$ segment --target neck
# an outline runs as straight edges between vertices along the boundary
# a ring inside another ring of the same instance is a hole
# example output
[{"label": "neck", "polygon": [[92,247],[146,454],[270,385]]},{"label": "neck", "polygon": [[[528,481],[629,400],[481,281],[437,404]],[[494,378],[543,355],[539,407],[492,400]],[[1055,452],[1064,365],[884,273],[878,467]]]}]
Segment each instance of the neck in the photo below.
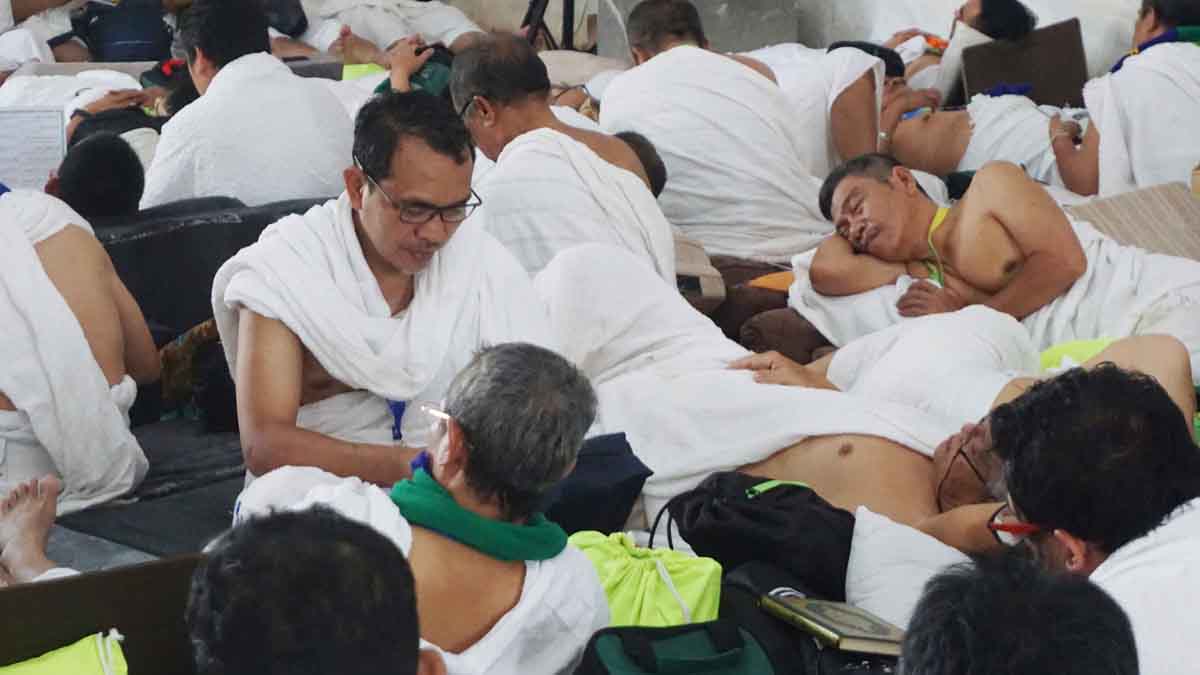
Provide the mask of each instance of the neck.
[{"label": "neck", "polygon": [[447,487],[447,491],[457,504],[463,509],[486,519],[517,524],[523,524],[527,521],[524,518],[510,521],[503,517],[502,509],[493,501],[480,499],[464,487],[457,486],[453,488]]},{"label": "neck", "polygon": [[413,276],[398,269],[384,259],[374,246],[370,239],[364,234],[358,211],[352,211],[356,236],[368,267],[376,281],[393,314],[407,307],[413,296],[414,287]]},{"label": "neck", "polygon": [[[913,216],[914,222],[921,224],[921,236],[918,241],[913,243],[914,249],[911,258],[915,260],[924,260],[930,256],[929,247],[929,228],[938,212],[939,206],[927,197],[921,196],[914,207]],[[944,226],[935,233],[934,241],[935,245],[940,247],[940,243],[945,237],[945,228]]]},{"label": "neck", "polygon": [[544,128],[548,128],[561,131],[567,126],[560,122],[547,103],[540,101],[534,102],[528,102],[512,108],[511,112],[513,119],[509,141],[529,132]]}]

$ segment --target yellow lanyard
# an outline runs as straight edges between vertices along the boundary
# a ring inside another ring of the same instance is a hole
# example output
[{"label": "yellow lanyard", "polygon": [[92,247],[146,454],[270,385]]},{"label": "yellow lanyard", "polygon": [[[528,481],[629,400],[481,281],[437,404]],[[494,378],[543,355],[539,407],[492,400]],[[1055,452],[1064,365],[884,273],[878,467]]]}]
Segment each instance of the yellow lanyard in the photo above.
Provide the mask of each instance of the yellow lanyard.
[{"label": "yellow lanyard", "polygon": [[928,241],[929,250],[936,260],[936,269],[931,268],[931,274],[937,283],[944,287],[945,283],[945,274],[943,261],[933,242],[934,235],[944,222],[950,212],[950,208],[942,207],[938,210],[929,228]]}]

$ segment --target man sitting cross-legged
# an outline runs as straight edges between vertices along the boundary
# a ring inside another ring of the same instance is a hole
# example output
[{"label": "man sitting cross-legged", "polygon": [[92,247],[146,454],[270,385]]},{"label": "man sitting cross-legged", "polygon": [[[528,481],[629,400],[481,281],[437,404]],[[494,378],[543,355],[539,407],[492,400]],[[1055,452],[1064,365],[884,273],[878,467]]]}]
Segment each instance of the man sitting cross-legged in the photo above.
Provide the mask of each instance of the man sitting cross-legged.
[{"label": "man sitting cross-legged", "polygon": [[450,84],[456,108],[463,111],[466,124],[482,153],[497,164],[476,187],[487,204],[486,229],[510,250],[531,274],[536,274],[559,252],[580,243],[606,243],[626,248],[652,266],[665,281],[675,284],[675,255],[673,231],[649,188],[648,174],[635,151],[622,139],[568,125],[556,117],[549,104],[550,82],[545,65],[528,41],[514,36],[495,35],[457,56]]},{"label": "man sitting cross-legged", "polygon": [[963,199],[950,208],[942,208],[923,193],[908,170],[889,157],[870,154],[847,163],[829,177],[821,191],[821,209],[835,223],[838,234],[826,240],[811,259],[796,258],[798,288],[793,289],[792,306],[838,346],[909,317],[954,311],[968,305],[985,305],[1023,320],[1039,350],[1072,340],[1163,333],[1179,338],[1193,354],[1193,369],[1200,372],[1200,262],[1154,254],[1118,244],[1082,222],[1072,222],[1043,189],[1012,164],[994,163],[979,171]]},{"label": "man sitting cross-legged", "polygon": [[422,645],[441,652],[451,674],[571,673],[592,633],[609,623],[608,603],[589,558],[568,544],[563,530],[536,511],[552,487],[572,469],[585,435],[596,414],[596,395],[586,377],[561,356],[529,344],[509,343],[483,349],[450,385],[443,405],[421,404],[432,431],[428,452],[421,457],[412,479],[399,482],[388,493],[378,487],[309,468],[284,467],[255,481],[238,500],[238,519],[276,509],[326,505],[371,525],[394,541],[409,558],[415,573]]},{"label": "man sitting cross-legged", "polygon": [[521,339],[545,343],[545,319],[525,271],[484,229],[478,218],[463,223],[480,203],[471,188],[472,152],[469,134],[448,102],[423,93],[393,94],[374,97],[358,114],[352,166],[344,171],[345,191],[340,198],[269,227],[259,241],[227,262],[216,275],[213,292],[214,313],[237,387],[240,428],[248,471],[257,475],[285,465],[316,466],[333,473],[388,485],[409,475],[409,461],[425,442],[425,429],[412,427],[404,405],[415,398],[441,400],[450,381],[481,345]]},{"label": "man sitting cross-legged", "polygon": [[156,381],[160,368],[158,355],[139,307],[114,270],[112,263],[85,220],[53,196],[18,190],[0,195],[0,308],[0,351],[7,361],[0,371],[0,496],[31,479],[49,474],[59,478],[66,487],[58,509],[67,513],[119,497],[138,485],[148,470],[147,458],[129,429],[129,412],[137,395],[137,384]]}]

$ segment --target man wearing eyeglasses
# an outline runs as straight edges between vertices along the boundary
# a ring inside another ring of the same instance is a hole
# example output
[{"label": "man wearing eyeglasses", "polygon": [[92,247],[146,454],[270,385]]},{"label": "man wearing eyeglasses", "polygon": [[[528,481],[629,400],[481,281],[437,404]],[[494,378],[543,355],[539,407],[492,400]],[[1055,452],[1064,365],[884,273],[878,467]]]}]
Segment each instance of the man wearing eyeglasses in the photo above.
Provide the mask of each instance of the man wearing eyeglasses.
[{"label": "man wearing eyeglasses", "polygon": [[493,35],[457,56],[450,81],[453,98],[481,152],[497,165],[481,180],[479,189],[488,202],[488,231],[510,250],[532,275],[542,270],[558,252],[583,243],[604,243],[625,248],[651,265],[666,282],[675,285],[675,254],[673,230],[649,188],[649,177],[638,156],[625,141],[610,135],[569,126],[554,115],[549,100],[551,86],[546,66],[527,40],[511,35]]},{"label": "man wearing eyeglasses", "polygon": [[219,271],[214,284],[214,312],[237,388],[240,428],[247,469],[252,476],[286,465],[315,466],[335,474],[389,485],[410,474],[409,463],[426,442],[424,429],[412,423],[408,403],[417,398],[441,400],[451,379],[482,345],[518,340],[546,345],[546,317],[524,269],[470,217],[482,203],[471,188],[472,149],[468,132],[448,102],[423,93],[393,93],[375,97],[362,108],[356,122],[353,165],[344,171],[346,191],[336,200],[270,226],[258,243],[242,251]]}]

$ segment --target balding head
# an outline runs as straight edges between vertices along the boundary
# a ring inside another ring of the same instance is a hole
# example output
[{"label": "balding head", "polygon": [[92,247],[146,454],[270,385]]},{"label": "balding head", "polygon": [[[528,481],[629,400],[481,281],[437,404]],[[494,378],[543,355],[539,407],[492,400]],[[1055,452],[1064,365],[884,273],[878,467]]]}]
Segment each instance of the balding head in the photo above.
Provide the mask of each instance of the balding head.
[{"label": "balding head", "polygon": [[514,35],[496,34],[488,36],[456,56],[452,70],[450,88],[456,109],[463,110],[475,97],[482,97],[494,104],[507,106],[533,98],[543,102],[550,93],[550,81],[546,66],[528,41]]}]

